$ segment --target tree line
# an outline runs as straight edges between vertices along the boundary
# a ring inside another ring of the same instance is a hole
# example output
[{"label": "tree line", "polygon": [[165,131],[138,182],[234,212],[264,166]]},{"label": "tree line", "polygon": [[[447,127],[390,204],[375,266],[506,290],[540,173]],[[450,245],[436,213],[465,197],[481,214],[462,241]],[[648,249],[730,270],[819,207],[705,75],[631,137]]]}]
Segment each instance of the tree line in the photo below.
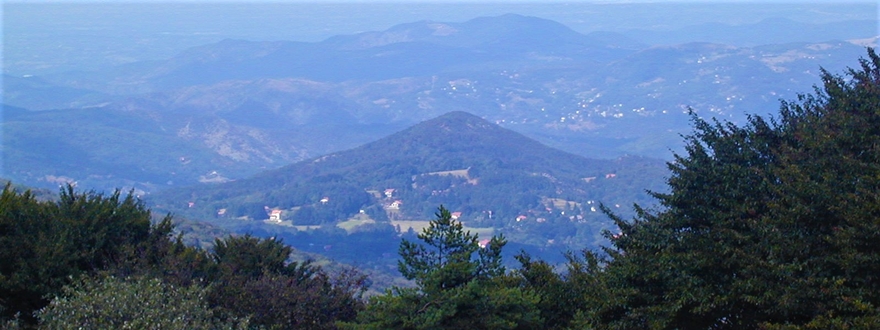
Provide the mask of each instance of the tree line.
[{"label": "tree line", "polygon": [[333,329],[336,321],[352,319],[363,306],[361,295],[365,289],[366,278],[352,269],[329,274],[320,267],[309,262],[289,262],[291,248],[279,240],[253,237],[248,235],[216,239],[211,252],[185,245],[180,236],[174,237],[171,217],[167,216],[152,224],[150,211],[133,195],[122,196],[118,191],[110,196],[92,192],[79,193],[69,186],[62,190],[56,201],[39,201],[29,191],[18,192],[8,183],[0,197],[0,280],[0,312],[7,328],[81,329],[140,328],[173,329],[268,328]]},{"label": "tree line", "polygon": [[[95,328],[136,326],[145,320],[168,322],[166,327],[204,328],[495,329],[869,329],[880,322],[880,58],[871,48],[866,59],[840,76],[822,70],[822,84],[815,92],[783,103],[777,117],[751,116],[744,126],[692,116],[694,133],[686,137],[686,151],[669,163],[668,192],[653,194],[661,207],[648,209],[636,206],[636,216],[626,220],[603,208],[619,229],[604,232],[611,245],[600,251],[569,252],[563,269],[520,252],[516,269],[505,269],[500,255],[507,241],[502,235],[481,241],[441,206],[432,222],[414,241],[402,240],[398,272],[416,284],[412,287],[395,287],[373,297],[361,298],[364,277],[352,272],[331,277],[315,265],[286,262],[290,249],[277,240],[248,237],[219,239],[210,253],[189,247],[172,238],[169,217],[150,226],[149,211],[131,197],[77,194],[69,187],[57,202],[38,202],[28,193],[18,194],[7,186],[1,198],[0,297],[8,327],[17,320],[27,326]],[[101,299],[126,300],[130,295],[152,300],[135,305],[101,303]],[[164,303],[168,313],[154,313]]]}]

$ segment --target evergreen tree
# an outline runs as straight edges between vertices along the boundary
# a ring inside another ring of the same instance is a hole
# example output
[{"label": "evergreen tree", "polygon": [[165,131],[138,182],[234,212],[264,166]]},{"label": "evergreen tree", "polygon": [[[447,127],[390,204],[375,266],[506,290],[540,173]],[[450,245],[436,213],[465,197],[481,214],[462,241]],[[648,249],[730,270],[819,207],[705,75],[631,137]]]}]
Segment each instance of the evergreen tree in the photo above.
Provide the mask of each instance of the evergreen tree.
[{"label": "evergreen tree", "polygon": [[396,288],[370,300],[365,311],[358,315],[358,324],[345,324],[346,327],[362,329],[456,329],[468,328],[485,329],[528,329],[540,326],[540,317],[536,309],[537,297],[531,293],[505,283],[505,270],[501,263],[501,250],[506,242],[503,237],[493,237],[484,248],[480,247],[477,235],[464,231],[462,224],[453,220],[449,211],[441,206],[434,221],[417,236],[423,243],[402,241],[399,252],[400,256],[399,269],[402,275],[417,284],[417,288]]},{"label": "evergreen tree", "polygon": [[630,222],[614,217],[621,232],[608,234],[615,248],[607,250],[610,258],[600,277],[604,289],[595,291],[607,300],[584,309],[577,319],[578,326],[608,328],[719,328],[723,329],[804,327],[820,328],[857,327],[880,323],[880,229],[880,59],[871,48],[866,59],[861,60],[861,70],[850,69],[845,78],[823,71],[823,89],[783,104],[778,118],[769,120],[753,115],[744,126],[701,120],[694,115],[695,133],[687,138],[686,155],[677,157],[670,165],[669,194],[654,194],[662,206],[658,211],[637,208],[638,216]]},{"label": "evergreen tree", "polygon": [[600,259],[594,253],[586,251],[581,256],[573,253],[566,253],[565,258],[564,271],[557,271],[557,267],[542,260],[533,260],[525,251],[516,256],[522,267],[513,273],[511,285],[516,285],[537,295],[540,300],[537,306],[543,321],[541,329],[581,329],[594,327],[576,320],[585,312],[596,309],[614,301],[615,297],[602,282],[604,274]]}]

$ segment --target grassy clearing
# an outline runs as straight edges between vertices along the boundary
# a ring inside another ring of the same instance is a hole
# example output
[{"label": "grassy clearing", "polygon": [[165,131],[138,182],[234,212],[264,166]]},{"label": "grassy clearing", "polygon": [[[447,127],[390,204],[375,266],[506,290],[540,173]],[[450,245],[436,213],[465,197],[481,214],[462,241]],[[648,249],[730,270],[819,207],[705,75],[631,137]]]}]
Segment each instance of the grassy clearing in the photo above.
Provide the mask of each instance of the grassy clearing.
[{"label": "grassy clearing", "polygon": [[304,231],[312,229],[318,229],[322,226],[318,225],[296,225],[292,227],[296,228],[299,231]]},{"label": "grassy clearing", "polygon": [[[406,232],[411,228],[417,233],[421,233],[423,229],[429,227],[430,221],[424,220],[395,220],[390,222],[394,226],[399,226],[401,232]],[[464,231],[470,231],[471,233],[478,234],[481,239],[486,238],[490,238],[494,233],[494,228],[479,227],[479,228],[464,226]]]},{"label": "grassy clearing", "polygon": [[373,224],[377,222],[367,217],[366,219],[350,219],[346,221],[338,223],[336,226],[347,231],[347,232],[351,233],[356,227],[367,224]]},{"label": "grassy clearing", "polygon": [[462,178],[469,179],[470,179],[469,175],[468,174],[468,169],[462,169],[458,170],[442,171],[426,173],[424,174],[429,175],[436,175],[445,176],[449,175]]},{"label": "grassy clearing", "polygon": [[392,226],[399,226],[401,232],[407,232],[411,227],[416,233],[420,233],[425,228],[429,227],[430,221],[426,220],[392,220],[391,222]]},{"label": "grassy clearing", "polygon": [[566,206],[571,207],[580,206],[580,203],[575,202],[562,199],[554,198],[545,198],[543,203],[552,203],[553,207],[559,209],[564,209]]},{"label": "grassy clearing", "polygon": [[474,234],[477,234],[480,239],[486,239],[491,238],[494,233],[494,228],[475,228],[465,227],[464,230],[469,231]]}]

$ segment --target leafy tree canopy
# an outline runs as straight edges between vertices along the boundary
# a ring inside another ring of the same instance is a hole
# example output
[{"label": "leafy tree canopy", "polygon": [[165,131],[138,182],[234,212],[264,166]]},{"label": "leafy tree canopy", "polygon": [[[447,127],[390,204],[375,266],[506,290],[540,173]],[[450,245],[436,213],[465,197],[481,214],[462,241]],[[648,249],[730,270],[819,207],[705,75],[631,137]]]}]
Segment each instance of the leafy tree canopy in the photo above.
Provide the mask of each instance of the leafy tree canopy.
[{"label": "leafy tree canopy", "polygon": [[292,248],[275,239],[262,239],[246,235],[217,240],[212,255],[218,269],[211,277],[211,282],[216,283],[208,292],[208,299],[212,306],[217,306],[225,317],[236,319],[250,318],[252,324],[269,328],[324,329],[334,328],[334,322],[338,320],[352,320],[363,304],[359,298],[365,289],[363,285],[365,277],[353,271],[345,272],[332,277],[310,262],[288,262]]},{"label": "leafy tree canopy", "polygon": [[7,317],[19,314],[27,321],[32,321],[31,314],[48,303],[48,297],[58,292],[72,277],[105,269],[128,258],[130,253],[142,248],[144,243],[155,237],[164,237],[170,229],[170,217],[151,227],[151,214],[140,201],[130,194],[123,197],[118,191],[108,196],[94,192],[76,193],[71,185],[62,190],[57,201],[41,201],[28,191],[18,193],[8,183],[0,196],[0,261],[0,303],[4,308],[2,316]]},{"label": "leafy tree canopy", "polygon": [[247,329],[247,320],[224,323],[215,319],[206,301],[206,289],[194,286],[188,287],[179,287],[165,283],[159,279],[136,278],[126,279],[109,277],[101,279],[85,278],[63,288],[62,295],[53,300],[49,305],[38,312],[42,327],[49,329],[191,329]]},{"label": "leafy tree canopy", "polygon": [[309,262],[288,262],[292,248],[274,239],[263,239],[247,236],[217,239],[213,253],[184,245],[181,238],[172,239],[173,225],[169,216],[151,225],[150,211],[134,196],[122,197],[118,192],[108,196],[94,192],[78,193],[71,187],[66,187],[55,201],[40,201],[29,191],[17,192],[8,183],[0,197],[0,282],[0,318],[6,328],[31,327],[58,328],[224,328],[240,325],[242,320],[253,326],[270,328],[333,329],[336,321],[352,320],[363,304],[360,298],[365,289],[365,277],[351,269],[331,275]]}]

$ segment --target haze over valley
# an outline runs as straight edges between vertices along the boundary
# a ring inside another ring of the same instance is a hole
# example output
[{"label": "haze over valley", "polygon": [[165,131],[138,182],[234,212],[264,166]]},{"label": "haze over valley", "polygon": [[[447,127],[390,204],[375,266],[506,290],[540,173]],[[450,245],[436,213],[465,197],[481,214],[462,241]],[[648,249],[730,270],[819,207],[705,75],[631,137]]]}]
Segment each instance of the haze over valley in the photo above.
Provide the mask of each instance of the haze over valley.
[{"label": "haze over valley", "polygon": [[0,122],[0,329],[871,329],[880,323],[880,64],[877,1],[716,1],[442,2],[118,1],[55,0],[51,1],[3,1]]},{"label": "haze over valley", "polygon": [[743,123],[749,114],[769,114],[818,83],[822,68],[839,73],[878,41],[876,3],[630,3],[407,4],[313,3],[13,3],[4,4],[3,111],[0,177],[31,187],[54,189],[72,183],[79,189],[132,191],[158,212],[171,212],[188,221],[209,223],[229,232],[250,232],[273,236],[313,235],[294,247],[346,260],[359,247],[329,247],[357,232],[385,234],[374,261],[386,259],[401,233],[430,218],[438,205],[446,205],[471,228],[485,234],[504,233],[516,244],[550,253],[602,245],[602,229],[615,230],[600,205],[629,217],[634,203],[651,207],[653,199],[646,191],[663,192],[668,160],[683,149],[682,135],[691,132],[691,115]]}]

